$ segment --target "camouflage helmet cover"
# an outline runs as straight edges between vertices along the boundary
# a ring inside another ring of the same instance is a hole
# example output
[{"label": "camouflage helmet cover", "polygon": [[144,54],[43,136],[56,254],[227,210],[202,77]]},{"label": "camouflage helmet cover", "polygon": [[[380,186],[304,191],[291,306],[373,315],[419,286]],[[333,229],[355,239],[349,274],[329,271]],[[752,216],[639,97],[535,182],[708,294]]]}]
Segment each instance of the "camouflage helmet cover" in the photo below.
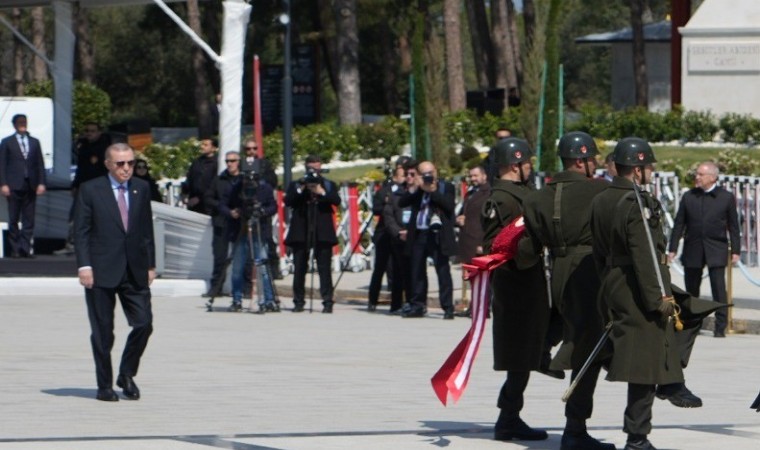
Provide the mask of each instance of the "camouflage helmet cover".
[{"label": "camouflage helmet cover", "polygon": [[495,156],[495,162],[498,166],[502,166],[521,163],[530,160],[532,155],[532,151],[528,143],[523,139],[511,137],[500,140],[493,148]]},{"label": "camouflage helmet cover", "polygon": [[590,135],[584,132],[575,131],[567,133],[561,137],[558,147],[558,154],[560,158],[577,159],[583,159],[593,157],[599,154],[595,141]]},{"label": "camouflage helmet cover", "polygon": [[619,141],[614,150],[613,157],[613,161],[617,164],[625,166],[643,166],[657,162],[651,146],[645,140],[637,137],[626,137]]}]

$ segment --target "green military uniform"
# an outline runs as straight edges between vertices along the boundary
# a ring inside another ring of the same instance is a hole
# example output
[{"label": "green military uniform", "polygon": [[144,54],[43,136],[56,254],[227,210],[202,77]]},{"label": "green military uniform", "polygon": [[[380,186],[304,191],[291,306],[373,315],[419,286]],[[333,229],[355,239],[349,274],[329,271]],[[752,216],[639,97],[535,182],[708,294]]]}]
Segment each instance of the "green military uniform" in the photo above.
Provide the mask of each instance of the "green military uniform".
[{"label": "green military uniform", "polygon": [[[516,261],[511,261],[496,269],[491,276],[491,283],[493,307],[493,328],[494,370],[532,371],[539,368],[549,317],[549,309],[541,265],[536,258],[527,268],[519,269]],[[504,180],[496,180],[492,183],[491,194],[484,206],[482,223],[484,231],[484,245],[485,253],[489,253],[493,240],[502,228],[510,223],[522,214],[521,202],[532,190],[526,185]]]},{"label": "green military uniform", "polygon": [[662,302],[663,294],[655,271],[653,257],[644,226],[650,230],[666,296],[672,295],[666,256],[666,241],[662,227],[662,209],[660,203],[646,192],[641,193],[646,219],[646,223],[640,211],[631,180],[621,177],[615,177],[608,189],[595,197],[592,206],[591,224],[594,257],[600,272],[602,282],[600,293],[608,308],[613,325],[610,337],[613,349],[607,380],[628,382],[628,404],[624,416],[624,431],[629,434],[629,439],[641,439],[651,432],[651,410],[655,392],[654,385],[684,382],[680,361],[680,352],[675,339],[675,330],[672,319],[664,317],[658,310]]},{"label": "green military uniform", "polygon": [[[563,342],[551,364],[550,369],[572,370],[573,381],[599,339],[604,332],[605,319],[599,304],[598,295],[600,282],[594,264],[589,223],[591,199],[607,187],[606,181],[590,180],[583,174],[570,171],[564,171],[555,175],[544,188],[530,195],[524,202],[525,220],[535,251],[548,246],[552,259],[551,286],[553,305],[562,317]],[[562,438],[573,439],[565,436],[580,436],[591,441],[586,430],[586,421],[591,417],[593,409],[593,396],[601,367],[601,362],[597,362],[589,367],[566,404],[565,413],[568,421]],[[610,444],[594,442],[579,442],[576,446],[566,448],[609,448]]]},{"label": "green military uniform", "polygon": [[[552,258],[552,271],[551,286],[553,303],[563,317],[563,344],[552,362],[551,368],[563,370],[580,369],[603,332],[605,321],[598,303],[599,280],[593,263],[589,222],[591,199],[606,188],[607,183],[597,180],[590,180],[580,173],[565,171],[555,175],[544,188],[528,196],[524,204],[526,226],[535,243],[533,248],[548,247]],[[558,203],[560,207],[557,214]]]},{"label": "green military uniform", "polygon": [[[607,377],[611,381],[623,381],[639,384],[665,384],[683,381],[679,352],[675,344],[675,331],[671,320],[663,318],[658,309],[662,301],[662,293],[653,264],[653,259],[644,227],[644,223],[633,189],[633,183],[627,179],[617,176],[606,191],[598,195],[593,201],[591,226],[593,237],[594,255],[598,265],[603,266],[601,294],[609,310],[613,324],[611,339],[614,350]],[[662,226],[662,208],[659,202],[645,191],[640,194],[647,218],[646,226],[650,228],[666,296],[672,295],[669,271],[666,260],[666,241]]]}]

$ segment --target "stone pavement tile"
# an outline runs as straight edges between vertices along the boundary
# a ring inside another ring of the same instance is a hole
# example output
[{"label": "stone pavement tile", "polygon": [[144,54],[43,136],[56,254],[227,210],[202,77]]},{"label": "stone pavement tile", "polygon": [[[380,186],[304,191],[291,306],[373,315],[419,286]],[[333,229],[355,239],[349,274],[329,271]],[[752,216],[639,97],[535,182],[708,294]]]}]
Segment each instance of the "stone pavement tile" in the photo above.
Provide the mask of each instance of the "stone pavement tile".
[{"label": "stone pavement tile", "polygon": [[[458,403],[444,408],[434,396],[429,380],[470,326],[467,320],[442,321],[437,311],[422,319],[403,319],[382,314],[367,314],[360,305],[338,304],[333,315],[285,312],[260,316],[247,313],[205,312],[204,300],[196,296],[154,296],[155,329],[136,379],[143,393],[141,401],[95,402],[94,370],[89,345],[89,329],[82,295],[14,295],[5,289],[0,295],[3,317],[0,339],[0,449],[42,450],[63,448],[148,449],[232,448],[243,449],[420,449],[441,446],[453,449],[558,449],[564,421],[562,395],[568,383],[537,374],[532,375],[522,416],[531,426],[548,428],[550,440],[539,443],[500,443],[489,440],[497,412],[495,401],[505,374],[492,371],[491,333],[485,334],[467,391]],[[757,355],[758,335],[739,335],[717,340],[705,332],[698,340],[686,373],[687,385],[704,400],[705,407],[686,411],[659,400],[655,402],[652,440],[659,449],[755,449],[760,439],[760,414],[748,409],[759,388],[760,359]],[[622,448],[626,439],[621,430],[626,384],[599,381],[589,432]],[[117,307],[116,338],[113,355],[116,366],[128,329],[121,311]]]}]

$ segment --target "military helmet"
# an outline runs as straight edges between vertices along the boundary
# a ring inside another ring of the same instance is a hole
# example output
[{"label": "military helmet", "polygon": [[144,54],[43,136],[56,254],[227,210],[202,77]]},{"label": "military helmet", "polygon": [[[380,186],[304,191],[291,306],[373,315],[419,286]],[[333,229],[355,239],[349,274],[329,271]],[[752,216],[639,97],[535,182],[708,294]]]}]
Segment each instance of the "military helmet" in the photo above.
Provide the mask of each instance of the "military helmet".
[{"label": "military helmet", "polygon": [[613,161],[617,164],[628,166],[643,166],[657,162],[651,147],[645,140],[637,137],[627,137],[620,140],[616,146],[613,153]]},{"label": "military helmet", "polygon": [[495,162],[498,166],[502,166],[521,163],[530,159],[532,155],[532,151],[527,141],[519,138],[510,137],[500,140],[492,149],[495,156]]},{"label": "military helmet", "polygon": [[594,157],[599,154],[595,141],[590,135],[584,132],[575,131],[564,134],[559,141],[558,150],[558,157],[572,159],[582,159],[592,157]]}]

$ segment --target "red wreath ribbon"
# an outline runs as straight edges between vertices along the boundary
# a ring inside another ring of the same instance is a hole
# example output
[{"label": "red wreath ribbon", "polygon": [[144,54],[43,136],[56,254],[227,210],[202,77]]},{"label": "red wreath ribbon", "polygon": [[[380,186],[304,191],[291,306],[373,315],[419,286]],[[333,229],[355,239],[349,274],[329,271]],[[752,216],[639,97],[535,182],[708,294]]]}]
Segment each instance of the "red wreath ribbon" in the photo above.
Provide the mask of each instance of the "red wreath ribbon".
[{"label": "red wreath ribbon", "polygon": [[494,240],[492,247],[493,254],[473,258],[470,264],[463,264],[463,270],[467,270],[465,278],[471,282],[472,290],[472,300],[470,308],[472,318],[471,327],[440,368],[431,379],[432,387],[441,403],[446,407],[449,394],[456,404],[466,388],[471,373],[471,369],[479,350],[480,343],[484,334],[486,321],[489,309],[490,293],[490,276],[492,271],[514,257],[517,253],[518,242],[526,230],[521,216],[514,221],[503,228]]}]

